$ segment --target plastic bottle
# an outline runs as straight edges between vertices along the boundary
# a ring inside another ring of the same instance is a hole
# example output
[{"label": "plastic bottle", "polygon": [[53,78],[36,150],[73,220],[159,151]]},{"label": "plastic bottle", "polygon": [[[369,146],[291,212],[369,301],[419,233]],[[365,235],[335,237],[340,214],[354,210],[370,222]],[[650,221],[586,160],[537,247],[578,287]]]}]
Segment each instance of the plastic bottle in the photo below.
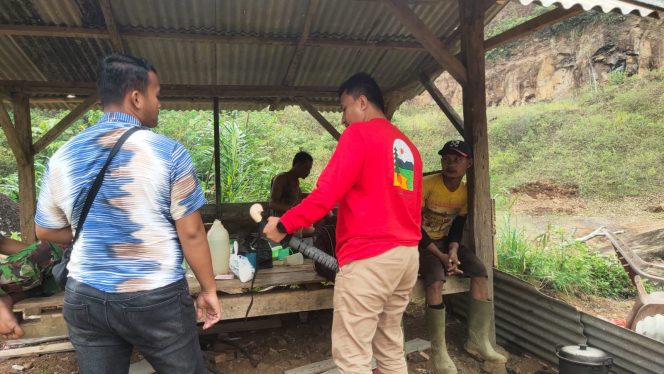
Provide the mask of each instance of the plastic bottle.
[{"label": "plastic bottle", "polygon": [[211,254],[213,271],[215,275],[222,274],[228,274],[230,270],[229,267],[230,249],[229,234],[222,224],[219,220],[215,220],[210,230],[208,231],[207,236]]}]

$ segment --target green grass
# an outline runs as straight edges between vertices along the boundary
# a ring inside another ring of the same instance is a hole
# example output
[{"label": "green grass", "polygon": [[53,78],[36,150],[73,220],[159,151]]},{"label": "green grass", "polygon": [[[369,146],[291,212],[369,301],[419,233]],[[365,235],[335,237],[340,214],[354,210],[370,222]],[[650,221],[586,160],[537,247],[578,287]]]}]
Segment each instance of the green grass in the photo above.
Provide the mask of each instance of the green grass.
[{"label": "green grass", "polygon": [[590,294],[604,297],[621,298],[635,296],[635,291],[617,258],[612,255],[604,256],[590,248],[585,244],[569,239],[561,229],[552,226],[534,240],[528,240],[523,232],[513,227],[507,218],[499,231],[496,243],[496,247],[498,254],[498,269],[514,275],[542,289],[553,290],[570,295]]}]

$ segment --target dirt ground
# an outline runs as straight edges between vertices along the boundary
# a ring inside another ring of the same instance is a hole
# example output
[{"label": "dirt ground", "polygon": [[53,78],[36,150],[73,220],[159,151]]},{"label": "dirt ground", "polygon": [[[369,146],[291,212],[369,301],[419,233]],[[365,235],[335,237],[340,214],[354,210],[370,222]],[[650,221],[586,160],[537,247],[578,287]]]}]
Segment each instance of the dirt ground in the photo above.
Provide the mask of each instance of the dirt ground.
[{"label": "dirt ground", "polygon": [[[224,352],[226,361],[216,366],[222,373],[245,374],[251,373],[272,374],[281,374],[286,370],[331,358],[330,335],[332,312],[328,311],[310,312],[307,322],[301,322],[297,314],[279,316],[283,327],[265,330],[229,333],[215,335],[202,335],[201,340],[209,351]],[[0,363],[0,373],[18,372],[12,369],[12,365],[33,365],[24,373],[44,373],[63,374],[76,373],[75,358],[74,353],[59,353],[40,356],[9,359]],[[455,362],[460,374],[480,373],[481,363],[463,351],[463,343],[467,336],[465,324],[452,316],[448,316],[446,336],[448,344],[448,351]],[[411,304],[404,318],[406,340],[418,338],[428,340],[425,324],[423,307]],[[556,372],[534,359],[517,355],[511,355],[507,366],[510,373],[523,374]],[[425,350],[423,355],[417,352],[408,355],[409,374],[420,374],[433,373],[430,362],[425,357],[431,355],[431,350]],[[256,366],[234,346],[223,342],[229,342],[243,348],[257,362]]]}]

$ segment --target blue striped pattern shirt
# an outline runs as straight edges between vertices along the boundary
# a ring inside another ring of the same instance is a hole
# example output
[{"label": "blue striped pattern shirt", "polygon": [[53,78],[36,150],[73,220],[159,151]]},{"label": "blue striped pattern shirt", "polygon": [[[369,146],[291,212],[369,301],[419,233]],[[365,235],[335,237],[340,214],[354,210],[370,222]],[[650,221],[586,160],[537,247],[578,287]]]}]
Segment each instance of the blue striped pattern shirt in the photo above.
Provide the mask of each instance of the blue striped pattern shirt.
[{"label": "blue striped pattern shirt", "polygon": [[[181,144],[164,136],[148,131],[138,131],[129,137],[112,161],[84,224],[83,230],[74,247],[68,267],[70,277],[105,292],[130,292],[150,290],[170,284],[183,277],[183,252],[176,232],[175,221],[195,212],[206,202],[195,173],[190,155]],[[118,138],[131,127],[142,125],[138,119],[125,113],[105,113],[99,122],[70,140],[53,155],[44,174],[34,222],[48,229],[60,229],[71,225],[73,230],[77,227],[83,204],[94,179],[102,167]]]}]

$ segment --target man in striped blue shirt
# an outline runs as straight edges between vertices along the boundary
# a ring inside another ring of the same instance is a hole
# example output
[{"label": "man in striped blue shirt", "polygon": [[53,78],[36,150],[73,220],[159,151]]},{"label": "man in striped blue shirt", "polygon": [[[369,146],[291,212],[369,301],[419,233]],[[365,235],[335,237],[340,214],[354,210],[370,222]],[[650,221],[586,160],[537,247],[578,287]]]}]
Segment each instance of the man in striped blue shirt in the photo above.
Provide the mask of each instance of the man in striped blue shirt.
[{"label": "man in striped blue shirt", "polygon": [[[105,373],[126,372],[133,347],[137,348],[158,372],[187,373],[204,373],[205,369],[198,341],[194,303],[189,295],[182,264],[184,256],[200,283],[202,290],[195,302],[198,318],[205,317],[204,329],[217,322],[221,314],[207,241],[199,210],[205,203],[189,154],[180,143],[150,131],[138,131],[129,137],[111,163],[71,254],[63,311],[81,373]],[[51,158],[44,176],[36,213],[37,235],[40,239],[60,243],[70,242],[77,227],[83,204],[94,179],[105,162],[111,149],[123,133],[136,126],[156,127],[160,105],[158,97],[160,88],[157,72],[146,60],[124,55],[109,55],[101,61],[98,68],[97,87],[104,114],[98,123],[67,142]]]}]

